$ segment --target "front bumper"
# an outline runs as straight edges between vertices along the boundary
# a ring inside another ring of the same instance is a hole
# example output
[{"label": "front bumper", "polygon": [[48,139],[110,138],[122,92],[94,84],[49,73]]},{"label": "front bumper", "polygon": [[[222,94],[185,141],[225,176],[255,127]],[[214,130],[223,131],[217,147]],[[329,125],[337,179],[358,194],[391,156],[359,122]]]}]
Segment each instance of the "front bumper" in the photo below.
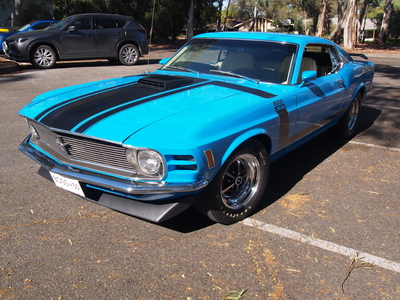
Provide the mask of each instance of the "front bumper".
[{"label": "front bumper", "polygon": [[8,43],[5,41],[3,41],[2,44],[3,51],[5,55],[8,59],[14,60],[20,62],[29,62],[29,54],[24,55],[20,50],[15,43]]},{"label": "front bumper", "polygon": [[201,180],[190,184],[185,184],[162,182],[136,182],[117,178],[85,170],[77,169],[61,164],[52,158],[39,151],[29,142],[30,135],[21,144],[19,148],[22,152],[35,161],[42,167],[39,174],[52,181],[49,171],[67,178],[77,180],[80,184],[85,192],[85,199],[89,200],[116,210],[144,219],[155,222],[161,222],[174,216],[189,207],[193,201],[192,195],[205,187],[209,183],[205,180]]}]

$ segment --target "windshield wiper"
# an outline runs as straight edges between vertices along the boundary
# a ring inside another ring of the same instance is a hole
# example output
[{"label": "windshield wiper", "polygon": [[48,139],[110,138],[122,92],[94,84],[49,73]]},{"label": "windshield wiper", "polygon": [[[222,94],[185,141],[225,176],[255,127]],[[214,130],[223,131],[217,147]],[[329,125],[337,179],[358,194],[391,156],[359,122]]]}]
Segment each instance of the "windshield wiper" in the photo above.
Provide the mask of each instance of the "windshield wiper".
[{"label": "windshield wiper", "polygon": [[190,69],[182,67],[174,66],[166,66],[166,68],[169,68],[179,70],[193,73],[199,76],[200,74],[200,72]]},{"label": "windshield wiper", "polygon": [[210,72],[215,73],[226,75],[227,75],[244,79],[257,84],[257,86],[260,82],[260,80],[254,79],[250,77],[245,76],[240,74],[228,71],[216,70],[209,70]]}]

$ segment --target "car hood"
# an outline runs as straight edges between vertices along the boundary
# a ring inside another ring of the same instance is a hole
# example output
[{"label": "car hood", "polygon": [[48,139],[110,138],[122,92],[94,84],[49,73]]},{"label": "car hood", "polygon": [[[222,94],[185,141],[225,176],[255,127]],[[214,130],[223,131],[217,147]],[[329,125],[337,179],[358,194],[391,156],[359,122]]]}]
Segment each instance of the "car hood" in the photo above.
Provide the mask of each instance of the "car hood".
[{"label": "car hood", "polygon": [[10,39],[27,38],[34,37],[36,38],[48,35],[50,33],[54,32],[54,30],[33,30],[35,31],[17,32],[13,32],[11,37],[10,38]]},{"label": "car hood", "polygon": [[[216,115],[220,114],[222,107],[235,106],[234,101],[246,102],[246,97],[253,95],[258,101],[275,97],[273,91],[264,91],[245,85],[242,80],[241,84],[231,82],[190,77],[173,76],[150,74],[115,79],[60,89],[46,93],[38,97],[20,111],[21,115],[55,130],[67,131],[121,143],[137,132],[148,126],[171,117],[178,118],[183,115],[187,118],[192,116],[192,120],[185,120],[185,122],[206,123],[209,114]],[[222,106],[214,104],[223,100],[226,102]],[[247,93],[243,100],[236,96]],[[201,107],[202,115],[195,113]]]}]

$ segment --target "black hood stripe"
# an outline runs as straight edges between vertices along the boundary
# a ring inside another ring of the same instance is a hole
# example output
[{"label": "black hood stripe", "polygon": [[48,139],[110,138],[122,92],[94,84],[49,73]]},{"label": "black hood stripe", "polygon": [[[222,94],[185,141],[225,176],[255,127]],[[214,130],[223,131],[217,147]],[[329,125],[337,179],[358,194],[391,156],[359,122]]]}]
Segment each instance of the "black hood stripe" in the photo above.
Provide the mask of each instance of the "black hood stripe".
[{"label": "black hood stripe", "polygon": [[[34,119],[49,127],[70,131],[74,128],[74,132],[83,133],[95,124],[106,118],[124,110],[170,95],[210,84],[216,86],[224,87],[256,95],[265,98],[270,98],[276,95],[259,90],[235,84],[219,81],[207,81],[197,78],[185,86],[179,88],[162,91],[152,88],[143,87],[136,82],[121,85],[94,92],[86,95],[77,97],[64,101],[45,110]],[[169,81],[171,76],[167,76]],[[81,123],[80,127],[76,127]]]},{"label": "black hood stripe", "polygon": [[96,117],[91,119],[87,122],[78,127],[75,131],[79,133],[83,133],[95,124],[108,117],[124,110],[155,100],[161,97],[172,95],[172,94],[184,91],[203,86],[210,85],[224,87],[237,90],[241,92],[245,92],[249,93],[268,99],[276,96],[276,95],[256,89],[251,88],[229,83],[217,81],[210,82],[206,82],[198,84],[199,85],[190,86],[180,89],[164,93],[161,95],[156,95],[152,97],[144,99],[139,100],[110,110]]},{"label": "black hood stripe", "polygon": [[114,90],[124,87],[129,86],[131,86],[137,83],[127,83],[129,84],[125,84],[108,88],[83,95],[84,96],[75,97],[59,103],[51,107],[50,107],[43,111],[35,117],[35,120],[40,121],[45,116],[49,113],[56,109],[61,108],[65,105],[69,103],[73,103],[73,102],[89,98],[91,96],[97,95],[103,93]]},{"label": "black hood stripe", "polygon": [[226,82],[216,81],[212,81],[211,84],[219,86],[237,90],[255,95],[261,97],[268,99],[271,98],[275,97],[276,95],[269,93],[259,89],[249,88],[251,87],[241,86],[239,85]]},{"label": "black hood stripe", "polygon": [[147,88],[140,88],[137,84],[123,87],[102,93],[89,96],[83,99],[71,102],[59,107],[41,119],[40,122],[47,126],[65,130],[71,130],[80,123],[94,115],[98,114],[131,101],[136,98],[141,98],[150,96],[160,92],[156,90]]},{"label": "black hood stripe", "polygon": [[208,83],[201,83],[194,86],[190,86],[183,88],[162,93],[163,94],[159,93],[153,96],[143,99],[132,102],[127,103],[126,105],[122,105],[114,108],[101,114],[100,115],[89,120],[77,128],[75,132],[79,133],[83,133],[87,130],[92,126],[102,120],[127,109],[143,104],[147,103],[154,100],[177,93],[192,89],[195,87],[203,86]]}]

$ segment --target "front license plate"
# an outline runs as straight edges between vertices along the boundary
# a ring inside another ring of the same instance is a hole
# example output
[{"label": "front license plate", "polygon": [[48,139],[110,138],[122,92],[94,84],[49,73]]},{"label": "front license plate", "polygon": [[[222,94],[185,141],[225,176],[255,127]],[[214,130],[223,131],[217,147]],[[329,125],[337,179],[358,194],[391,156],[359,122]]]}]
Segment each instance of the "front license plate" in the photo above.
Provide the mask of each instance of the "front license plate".
[{"label": "front license plate", "polygon": [[72,179],[67,178],[57,174],[50,172],[51,175],[54,182],[56,186],[71,192],[79,195],[85,197],[84,193],[79,183],[79,181]]}]

